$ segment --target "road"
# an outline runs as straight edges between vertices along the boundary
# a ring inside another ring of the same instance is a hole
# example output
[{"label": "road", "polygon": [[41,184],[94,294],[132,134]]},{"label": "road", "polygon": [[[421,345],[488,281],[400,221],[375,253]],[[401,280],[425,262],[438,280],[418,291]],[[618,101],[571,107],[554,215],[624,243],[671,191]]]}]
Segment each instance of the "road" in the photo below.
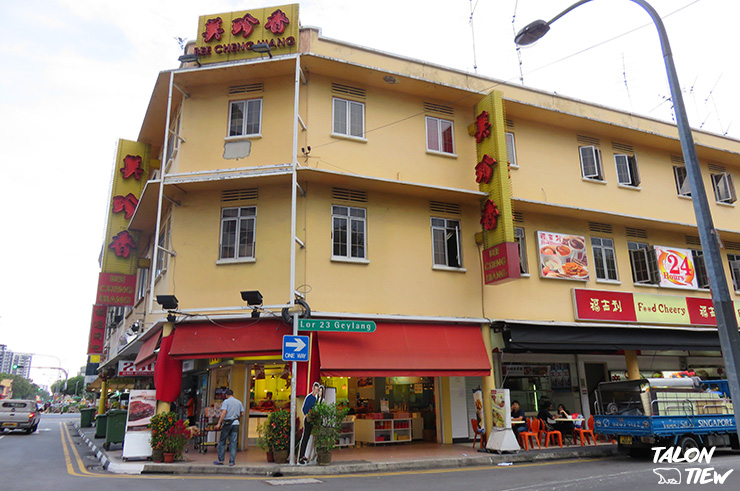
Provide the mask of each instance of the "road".
[{"label": "road", "polygon": [[[475,491],[496,490],[526,491],[541,490],[623,490],[627,489],[656,490],[700,489],[704,487],[733,490],[740,488],[740,452],[716,450],[709,464],[656,464],[649,460],[636,460],[625,457],[574,460],[459,469],[294,478],[273,478],[242,476],[164,476],[146,475],[128,476],[109,473],[101,469],[98,461],[72,428],[72,423],[79,420],[79,415],[42,415],[38,432],[31,435],[13,432],[0,435],[0,489],[7,491],[39,489],[80,491],[106,489],[119,486],[123,489],[188,491],[219,490],[263,490],[288,488],[295,491],[400,490],[418,491],[455,490]],[[686,483],[687,478],[700,479],[702,474],[689,468],[714,469],[705,473],[711,478],[715,473],[725,478],[724,484]],[[665,480],[682,478],[681,485],[667,487],[660,483],[659,472]],[[674,471],[658,470],[670,468],[678,469]]]}]

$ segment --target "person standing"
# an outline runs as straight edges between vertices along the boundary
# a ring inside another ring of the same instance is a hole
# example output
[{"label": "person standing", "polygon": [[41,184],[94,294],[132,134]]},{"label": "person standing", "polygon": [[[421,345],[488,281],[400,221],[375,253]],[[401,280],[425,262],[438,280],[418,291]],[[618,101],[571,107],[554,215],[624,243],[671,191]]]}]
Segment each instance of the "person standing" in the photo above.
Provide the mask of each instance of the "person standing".
[{"label": "person standing", "polygon": [[237,443],[239,428],[239,419],[244,413],[244,408],[241,402],[237,399],[233,397],[233,390],[227,389],[225,393],[226,397],[222,404],[220,417],[216,428],[221,430],[220,436],[217,448],[218,460],[213,462],[216,465],[224,465],[225,453],[225,446],[227,439],[229,442],[229,449],[230,457],[229,466],[234,466],[237,449]]},{"label": "person standing", "polygon": [[306,450],[313,426],[309,414],[315,405],[319,396],[320,386],[319,382],[313,382],[312,391],[305,399],[302,408],[304,416],[304,426],[299,451],[299,464],[305,465],[308,461],[307,457],[305,456]]}]

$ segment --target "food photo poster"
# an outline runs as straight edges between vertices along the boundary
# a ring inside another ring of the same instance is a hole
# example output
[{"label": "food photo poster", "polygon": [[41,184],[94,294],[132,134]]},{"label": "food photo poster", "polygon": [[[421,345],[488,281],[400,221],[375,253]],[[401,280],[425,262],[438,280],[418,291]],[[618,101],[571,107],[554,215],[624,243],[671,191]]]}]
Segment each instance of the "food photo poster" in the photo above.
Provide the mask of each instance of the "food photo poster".
[{"label": "food photo poster", "polygon": [[156,412],[156,390],[131,390],[129,396],[129,402],[127,422],[127,426],[126,431],[140,431],[147,430],[150,423],[151,418]]},{"label": "food photo poster", "polygon": [[589,280],[588,258],[586,251],[586,240],[584,236],[572,235],[551,232],[537,231],[538,239],[540,266],[540,277],[545,278],[585,281]]}]

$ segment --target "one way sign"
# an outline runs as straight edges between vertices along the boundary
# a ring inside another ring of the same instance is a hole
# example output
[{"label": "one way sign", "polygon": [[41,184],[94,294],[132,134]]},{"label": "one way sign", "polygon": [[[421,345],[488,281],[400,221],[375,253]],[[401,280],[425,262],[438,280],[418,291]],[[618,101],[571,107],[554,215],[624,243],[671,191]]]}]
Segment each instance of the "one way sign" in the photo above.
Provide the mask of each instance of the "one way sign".
[{"label": "one way sign", "polygon": [[308,361],[309,349],[309,336],[303,336],[283,335],[282,356],[282,361]]}]

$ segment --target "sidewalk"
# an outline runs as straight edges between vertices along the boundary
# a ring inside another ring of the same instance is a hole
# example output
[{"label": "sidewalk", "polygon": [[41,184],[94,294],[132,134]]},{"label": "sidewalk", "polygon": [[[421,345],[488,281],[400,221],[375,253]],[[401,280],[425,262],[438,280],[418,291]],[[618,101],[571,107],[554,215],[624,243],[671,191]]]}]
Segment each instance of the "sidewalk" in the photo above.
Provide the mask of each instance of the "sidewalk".
[{"label": "sidewalk", "polygon": [[256,447],[249,447],[247,451],[238,452],[235,467],[213,465],[217,457],[215,447],[209,447],[206,453],[200,453],[191,447],[184,455],[184,461],[168,464],[145,461],[122,461],[122,444],[113,444],[108,452],[103,449],[103,439],[94,439],[95,428],[80,428],[79,423],[74,423],[74,427],[87,445],[94,451],[104,468],[113,473],[124,474],[219,474],[258,475],[269,477],[346,474],[452,468],[475,466],[489,466],[498,464],[581,458],[600,458],[617,454],[617,445],[601,442],[597,445],[555,447],[501,454],[480,452],[472,448],[472,443],[447,445],[425,442],[418,442],[381,446],[363,446],[335,449],[332,453],[332,462],[330,466],[276,464],[267,462],[263,451]]}]

